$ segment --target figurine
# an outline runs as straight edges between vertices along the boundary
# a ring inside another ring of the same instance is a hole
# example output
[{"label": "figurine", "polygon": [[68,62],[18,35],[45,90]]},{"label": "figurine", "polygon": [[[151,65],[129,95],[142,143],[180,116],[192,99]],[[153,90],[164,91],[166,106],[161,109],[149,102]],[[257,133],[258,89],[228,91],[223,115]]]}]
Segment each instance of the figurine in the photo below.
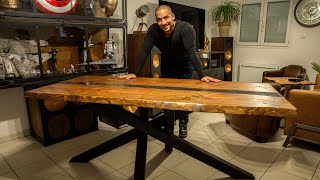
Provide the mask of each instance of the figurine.
[{"label": "figurine", "polygon": [[53,73],[57,73],[58,70],[56,58],[56,53],[57,55],[58,50],[54,48],[51,49],[47,52],[52,55],[52,57],[50,61],[49,62],[49,68]]},{"label": "figurine", "polygon": [[104,54],[105,61],[106,60],[115,60],[115,54],[116,46],[114,42],[113,37],[110,41],[110,38],[105,45]]},{"label": "figurine", "polygon": [[207,36],[206,35],[205,33],[204,38],[204,52],[208,52],[209,48],[209,40]]}]

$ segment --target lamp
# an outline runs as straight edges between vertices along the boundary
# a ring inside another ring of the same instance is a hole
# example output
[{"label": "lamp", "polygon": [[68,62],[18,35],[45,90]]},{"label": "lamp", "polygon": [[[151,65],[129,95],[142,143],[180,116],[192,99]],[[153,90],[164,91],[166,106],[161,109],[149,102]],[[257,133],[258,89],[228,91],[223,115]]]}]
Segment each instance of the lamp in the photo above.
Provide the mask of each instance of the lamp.
[{"label": "lamp", "polygon": [[147,24],[145,22],[144,24],[143,18],[149,14],[150,10],[148,6],[146,5],[142,5],[136,10],[136,14],[137,18],[141,18],[141,21],[143,22],[139,23],[139,25],[137,31],[142,31],[142,29],[144,25],[148,28]]}]

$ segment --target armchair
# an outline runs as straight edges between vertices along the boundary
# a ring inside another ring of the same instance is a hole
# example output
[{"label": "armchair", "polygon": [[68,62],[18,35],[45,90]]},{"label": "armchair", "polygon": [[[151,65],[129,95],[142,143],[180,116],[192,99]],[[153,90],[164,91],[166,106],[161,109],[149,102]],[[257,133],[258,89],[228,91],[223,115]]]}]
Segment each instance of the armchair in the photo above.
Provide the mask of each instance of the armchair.
[{"label": "armchair", "polygon": [[269,81],[264,79],[264,77],[295,77],[299,74],[306,74],[306,69],[299,65],[291,65],[284,67],[279,70],[267,71],[263,72],[263,77],[262,82],[269,82]]},{"label": "armchair", "polygon": [[[270,81],[264,78],[265,77],[295,77],[300,74],[306,74],[306,69],[299,65],[290,65],[284,67],[279,70],[265,71],[263,73],[262,82],[272,83],[272,81]],[[302,87],[298,85],[287,85],[289,86],[281,87],[280,94],[281,94],[285,97],[287,96],[287,92],[291,90],[292,89],[299,89]]]},{"label": "armchair", "polygon": [[287,138],[283,146],[286,147],[290,141],[291,138],[294,137],[300,139],[302,139],[313,142],[320,142],[320,113],[319,109],[320,105],[320,89],[315,89],[314,91],[293,89],[294,90],[289,91],[288,96],[288,100],[297,108],[298,112],[297,117],[291,118],[287,118],[284,129],[284,134],[288,134]]}]

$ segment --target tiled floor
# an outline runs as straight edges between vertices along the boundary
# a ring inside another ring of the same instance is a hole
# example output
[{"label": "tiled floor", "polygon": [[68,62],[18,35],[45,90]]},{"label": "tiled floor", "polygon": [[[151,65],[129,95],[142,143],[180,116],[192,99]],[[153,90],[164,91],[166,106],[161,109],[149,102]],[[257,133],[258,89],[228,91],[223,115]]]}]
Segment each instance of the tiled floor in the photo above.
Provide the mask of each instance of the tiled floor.
[{"label": "tiled floor", "polygon": [[[132,179],[134,168],[136,142],[132,142],[101,156],[87,163],[69,163],[70,158],[88,149],[129,129],[129,128],[118,130],[101,123],[99,131],[56,144],[48,147],[44,147],[31,137],[22,138],[0,144],[0,179],[27,179],[34,180],[39,179],[62,180],[77,179],[81,180],[90,179],[118,180],[125,179]],[[232,130],[225,122],[223,114],[203,113],[192,113],[190,116],[189,131],[189,136],[185,139],[254,174],[256,179],[271,180],[279,179],[284,180],[307,179],[320,180],[320,151],[319,146],[302,143],[291,144],[286,148],[282,147],[285,137],[281,130],[270,142],[262,144],[254,142]],[[146,173],[147,179],[166,180],[175,180],[192,179],[196,180],[207,179],[232,179],[226,175],[211,167],[176,150],[169,155],[163,150],[164,144],[157,140],[150,137],[148,145],[147,158],[147,169]],[[177,125],[174,133],[178,132]]]}]

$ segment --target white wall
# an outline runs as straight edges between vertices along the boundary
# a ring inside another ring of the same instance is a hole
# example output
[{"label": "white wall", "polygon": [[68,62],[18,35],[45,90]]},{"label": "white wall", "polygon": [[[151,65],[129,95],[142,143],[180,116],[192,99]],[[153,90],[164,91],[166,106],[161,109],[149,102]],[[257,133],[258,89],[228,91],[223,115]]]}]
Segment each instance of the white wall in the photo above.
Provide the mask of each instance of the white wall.
[{"label": "white wall", "polygon": [[[240,46],[235,43],[234,50],[234,66],[237,67],[233,69],[233,79],[236,80],[237,78],[238,65],[241,63],[245,63],[272,64],[278,64],[280,68],[287,65],[294,64],[301,65],[306,68],[308,76],[311,81],[315,81],[316,73],[312,68],[310,63],[313,61],[317,61],[320,62],[320,26],[312,28],[307,28],[302,26],[297,23],[294,17],[293,11],[296,4],[299,0],[294,0],[291,17],[291,30],[289,38],[289,47],[274,47]],[[210,28],[212,37],[218,36],[218,30],[217,25],[213,25],[209,23]],[[230,34],[230,36],[233,36],[236,42],[237,32],[237,25],[233,24]],[[221,0],[216,0],[207,6],[212,7],[217,4],[221,2]],[[238,1],[241,2],[246,2],[244,1]]]},{"label": "white wall", "polygon": [[[293,10],[298,0],[294,0],[294,4],[292,8],[291,29],[289,40],[289,47],[273,47],[241,46],[234,44],[234,60],[233,79],[237,81],[238,66],[240,63],[244,63],[271,64],[278,64],[280,68],[287,65],[294,64],[301,65],[306,68],[310,80],[314,81],[317,73],[312,68],[310,62],[315,61],[320,62],[320,26],[312,28],[305,28],[298,24],[294,18]],[[216,24],[212,24],[211,19],[211,15],[212,9],[215,5],[219,4],[224,0],[167,0],[167,1],[195,7],[205,9],[206,11],[206,24],[205,31],[208,37],[215,37],[219,36],[218,28]],[[135,16],[134,11],[141,5],[147,2],[157,3],[157,0],[138,0],[134,1],[128,0],[128,29],[131,30]],[[237,38],[237,24],[232,24],[230,32],[230,36],[234,37],[235,42]],[[154,21],[154,12],[150,12],[148,16],[149,21]],[[240,2],[245,2],[245,0],[234,0]]]},{"label": "white wall", "polygon": [[0,143],[9,140],[19,137],[20,137],[29,133],[29,124],[27,110],[26,108],[23,88],[19,87],[15,88],[5,89],[0,90]]},{"label": "white wall", "polygon": [[[155,10],[158,5],[159,0],[134,0],[136,1],[127,0],[127,8],[128,28],[128,34],[129,34],[133,33],[131,31],[134,24],[134,32],[137,28],[140,21],[141,23],[140,19],[137,20],[135,24],[134,23],[136,17],[135,12],[135,10],[139,8],[141,5],[146,4],[150,7],[150,13],[146,16],[145,20],[149,26],[155,23]],[[207,5],[210,4],[210,0],[196,0],[198,1],[192,0],[167,0],[165,1],[181,4],[198,8],[204,9],[208,8]],[[205,28],[205,32],[206,34],[210,34],[210,30],[208,25]],[[206,25],[209,20],[208,12],[206,9],[206,15],[205,20],[206,18]]]}]

